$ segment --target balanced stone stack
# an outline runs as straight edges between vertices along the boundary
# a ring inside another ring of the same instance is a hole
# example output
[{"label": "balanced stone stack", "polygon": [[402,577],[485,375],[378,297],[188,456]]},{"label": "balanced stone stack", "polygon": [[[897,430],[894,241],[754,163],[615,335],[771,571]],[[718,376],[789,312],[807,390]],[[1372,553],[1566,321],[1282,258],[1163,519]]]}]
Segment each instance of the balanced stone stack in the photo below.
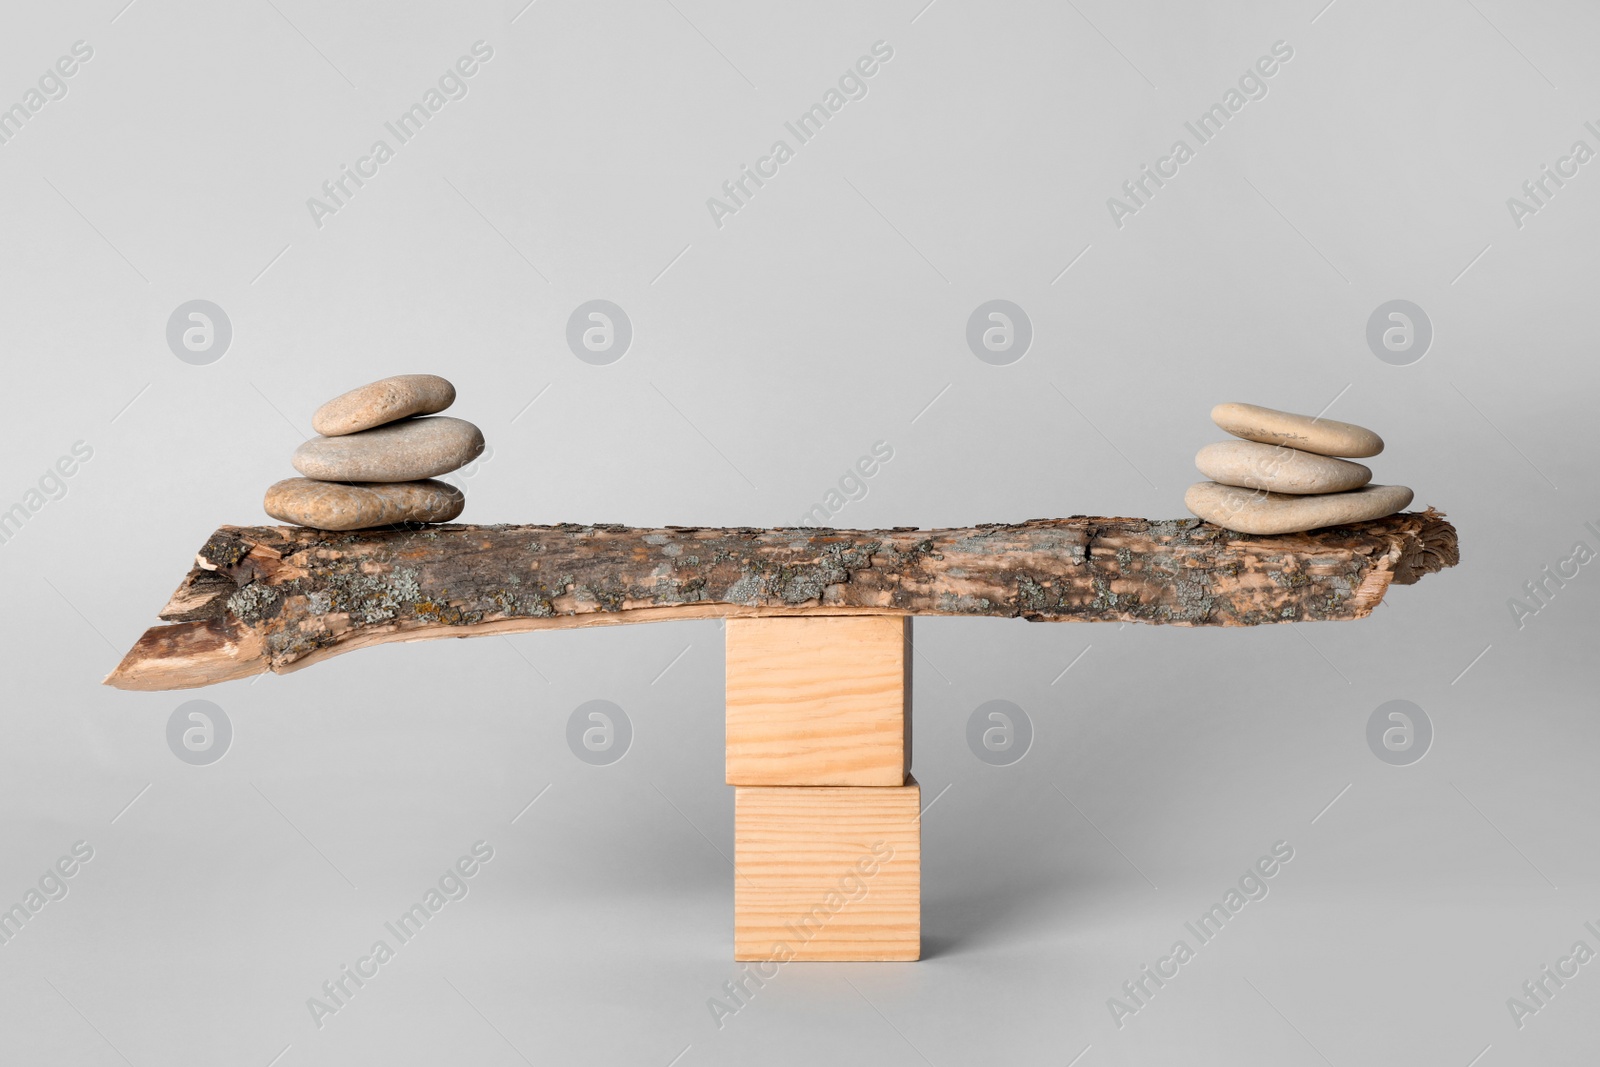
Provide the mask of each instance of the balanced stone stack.
[{"label": "balanced stone stack", "polygon": [[1239,439],[1206,445],[1196,456],[1196,467],[1211,480],[1190,486],[1184,504],[1200,518],[1226,528],[1252,535],[1283,534],[1381,518],[1403,510],[1413,499],[1412,490],[1403,486],[1370,484],[1372,470],[1349,459],[1376,456],[1385,446],[1377,434],[1360,426],[1241,403],[1223,403],[1212,409],[1211,418],[1218,426]]},{"label": "balanced stone stack", "polygon": [[412,374],[389,377],[354,389],[320,406],[311,423],[320,436],[307,440],[293,453],[292,464],[304,477],[283,480],[268,488],[263,507],[275,519],[303,526],[334,531],[353,530],[405,522],[449,522],[464,509],[464,495],[454,485],[432,479],[471,463],[486,447],[480,429],[469,422],[451,417],[430,417],[452,405],[456,393],[452,383],[436,375]]}]

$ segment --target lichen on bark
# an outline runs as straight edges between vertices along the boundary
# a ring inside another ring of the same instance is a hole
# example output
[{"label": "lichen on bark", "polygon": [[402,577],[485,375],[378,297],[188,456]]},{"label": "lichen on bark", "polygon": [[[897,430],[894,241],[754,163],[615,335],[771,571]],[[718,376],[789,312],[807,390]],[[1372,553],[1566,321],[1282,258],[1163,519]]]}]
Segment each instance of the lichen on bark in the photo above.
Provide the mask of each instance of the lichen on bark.
[{"label": "lichen on bark", "polygon": [[1455,530],[1431,510],[1301,534],[1253,538],[1198,521],[1078,517],[946,530],[891,529],[874,531],[677,527],[634,529],[613,524],[405,526],[335,535],[296,527],[221,527],[202,546],[192,570],[161,615],[174,625],[148,631],[108,681],[134,688],[177,688],[266,669],[286,670],[347,648],[387,641],[615,622],[741,614],[885,613],[1222,626],[1359,618],[1371,612],[1391,583],[1407,584],[1457,561]]}]

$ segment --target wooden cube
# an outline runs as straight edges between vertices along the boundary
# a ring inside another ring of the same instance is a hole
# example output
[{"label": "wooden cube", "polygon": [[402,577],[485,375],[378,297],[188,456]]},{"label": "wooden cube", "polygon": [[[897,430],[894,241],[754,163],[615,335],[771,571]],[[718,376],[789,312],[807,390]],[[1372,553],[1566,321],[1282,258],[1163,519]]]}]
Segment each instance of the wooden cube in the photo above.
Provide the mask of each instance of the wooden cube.
[{"label": "wooden cube", "polygon": [[726,621],[726,782],[733,785],[778,785],[901,786],[911,766],[910,616],[815,616],[803,617],[731,618]]},{"label": "wooden cube", "polygon": [[741,787],[736,790],[735,845],[735,960],[912,961],[920,957],[920,788],[908,777],[902,787]]}]

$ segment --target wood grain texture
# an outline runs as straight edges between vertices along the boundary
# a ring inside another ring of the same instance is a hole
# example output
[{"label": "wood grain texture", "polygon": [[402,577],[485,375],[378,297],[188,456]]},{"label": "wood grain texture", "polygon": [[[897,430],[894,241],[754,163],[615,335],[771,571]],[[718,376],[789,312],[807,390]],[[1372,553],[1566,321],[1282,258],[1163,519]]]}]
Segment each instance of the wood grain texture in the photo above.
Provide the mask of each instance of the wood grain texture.
[{"label": "wood grain texture", "polygon": [[735,960],[908,961],[920,958],[920,788],[912,778],[902,786],[871,788],[843,787],[740,787],[736,789],[735,830]]},{"label": "wood grain texture", "polygon": [[911,755],[910,662],[911,619],[906,616],[855,616],[831,618],[735,618],[726,623],[726,780],[729,785],[900,786],[909,772]]},{"label": "wood grain texture", "polygon": [[209,538],[161,617],[172,625],[149,629],[106,680],[127,689],[185,689],[271,670],[283,673],[374,643],[513,633],[540,629],[727,616],[899,614],[1233,626],[1294,621],[1359,619],[1370,613],[1392,584],[1408,584],[1458,561],[1455,529],[1432,509],[1349,526],[1267,537],[1242,535],[1201,521],[1079,517],[957,529],[844,530],[589,526],[414,526],[336,533],[286,526],[222,527]]}]

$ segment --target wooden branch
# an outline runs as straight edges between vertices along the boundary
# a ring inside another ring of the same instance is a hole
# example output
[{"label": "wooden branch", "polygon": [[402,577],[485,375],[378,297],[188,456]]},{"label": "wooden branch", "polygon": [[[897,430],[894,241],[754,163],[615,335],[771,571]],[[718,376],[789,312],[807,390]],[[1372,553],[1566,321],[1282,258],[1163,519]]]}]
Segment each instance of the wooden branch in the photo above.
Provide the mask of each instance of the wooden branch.
[{"label": "wooden branch", "polygon": [[726,616],[868,614],[1022,617],[1034,621],[1101,621],[1234,626],[1292,621],[1357,619],[1371,613],[1391,583],[1406,584],[1458,562],[1456,532],[1440,513],[1432,510],[1299,534],[1255,538],[1194,519],[1165,521],[1084,517],[948,530],[638,529],[612,525],[440,525],[333,533],[297,527],[221,527],[201,548],[194,567],[159,616],[169,624],[148,629],[105,682],[122,689],[151,690],[190,688],[270,671],[288,672],[373,643],[512,633],[539,629]]}]

